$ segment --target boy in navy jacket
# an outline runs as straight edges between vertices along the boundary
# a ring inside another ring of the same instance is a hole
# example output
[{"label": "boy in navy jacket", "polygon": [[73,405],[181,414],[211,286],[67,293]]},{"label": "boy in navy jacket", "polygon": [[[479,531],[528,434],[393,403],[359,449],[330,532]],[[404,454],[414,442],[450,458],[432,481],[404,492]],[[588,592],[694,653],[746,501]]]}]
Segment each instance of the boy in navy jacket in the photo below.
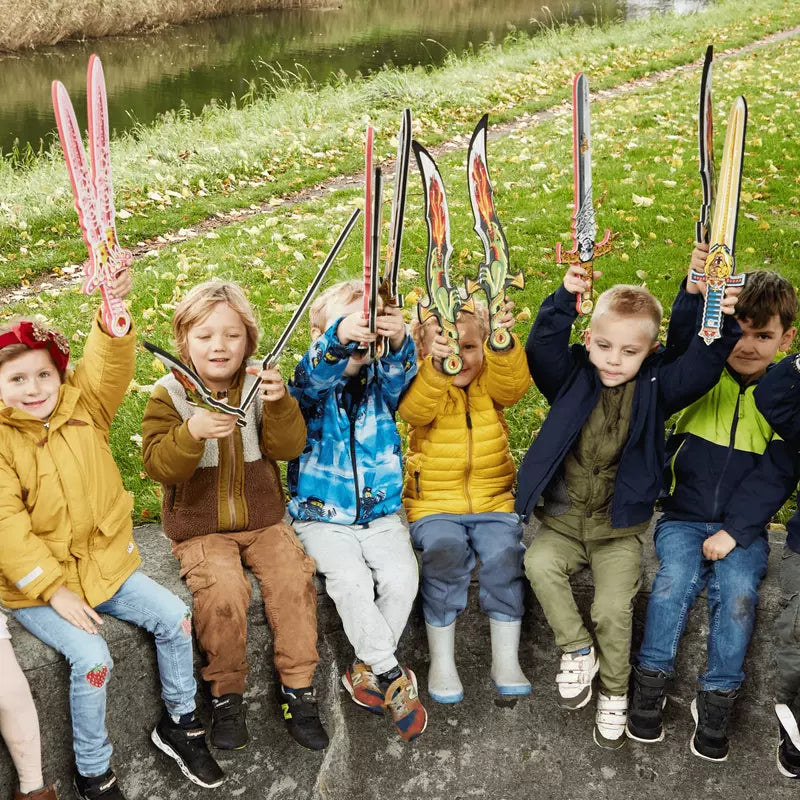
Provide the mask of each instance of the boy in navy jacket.
[{"label": "boy in navy jacket", "polygon": [[[599,746],[615,748],[624,744],[633,599],[639,588],[642,540],[660,490],[664,453],[664,419],[699,398],[715,384],[741,332],[733,317],[736,290],[729,291],[722,306],[726,314],[721,338],[708,347],[696,335],[684,354],[672,354],[657,343],[662,306],[643,286],[614,286],[599,297],[583,345],[568,346],[572,325],[576,317],[575,296],[586,288],[584,269],[573,265],[565,275],[563,286],[543,302],[526,345],[529,367],[534,381],[552,406],[520,469],[516,511],[527,520],[541,496],[545,502],[536,514],[543,523],[525,557],[526,572],[563,653],[556,681],[561,706],[573,710],[590,702],[592,680],[599,670],[600,680],[594,739]],[[595,586],[592,614],[597,646],[583,622],[572,595],[568,577],[587,566],[592,568]],[[675,306],[687,301],[680,293]],[[699,328],[699,315],[692,330]]]}]

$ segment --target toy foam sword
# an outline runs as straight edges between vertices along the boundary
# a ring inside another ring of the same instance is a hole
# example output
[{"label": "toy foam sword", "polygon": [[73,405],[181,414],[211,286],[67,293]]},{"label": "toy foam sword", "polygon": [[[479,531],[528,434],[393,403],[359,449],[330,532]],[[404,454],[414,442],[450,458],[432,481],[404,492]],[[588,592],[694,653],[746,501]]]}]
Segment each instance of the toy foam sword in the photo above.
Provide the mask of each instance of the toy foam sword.
[{"label": "toy foam sword", "polygon": [[722,301],[727,286],[743,286],[746,278],[745,274],[736,275],[734,254],[738,209],[741,185],[747,115],[747,107],[744,97],[738,96],[730,112],[717,187],[716,199],[709,241],[710,247],[703,272],[691,270],[690,277],[694,282],[704,281],[707,285],[703,315],[703,323],[699,334],[708,345],[721,336],[720,330],[722,322]]},{"label": "toy foam sword", "polygon": [[576,296],[576,307],[579,314],[589,314],[594,306],[592,297],[593,279],[593,259],[609,252],[611,248],[610,235],[608,228],[601,242],[595,243],[597,231],[592,198],[590,115],[588,80],[584,74],[578,72],[573,81],[573,152],[574,174],[574,209],[572,220],[573,249],[562,253],[561,242],[556,245],[557,263],[578,264],[586,270],[587,290]]},{"label": "toy foam sword", "polygon": [[707,46],[701,80],[698,117],[699,170],[701,179],[702,199],[699,218],[696,223],[696,232],[695,241],[708,244],[714,198],[715,182],[713,136],[712,79],[713,46]]},{"label": "toy foam sword", "polygon": [[412,146],[422,179],[425,199],[425,215],[428,232],[428,249],[425,273],[427,295],[418,303],[417,310],[419,321],[424,324],[430,317],[435,317],[453,349],[453,354],[443,360],[442,369],[446,375],[457,375],[463,366],[459,350],[456,322],[458,313],[461,309],[474,313],[474,303],[471,297],[462,295],[449,281],[448,264],[452,251],[449,229],[449,215],[443,182],[435,162],[426,149],[414,141]]},{"label": "toy foam sword", "polygon": [[[316,291],[322,282],[346,240],[349,236],[361,212],[360,209],[355,209],[332,247],[300,302],[283,332],[270,352],[262,361],[262,370],[277,364],[280,357],[297,325],[310,303]],[[250,388],[243,400],[240,407],[242,412],[246,412],[258,393],[260,386],[260,381],[256,381]]]},{"label": "toy foam sword", "polygon": [[521,272],[514,275],[509,274],[509,251],[506,239],[495,210],[492,188],[488,173],[486,154],[488,114],[484,114],[476,127],[469,145],[467,170],[469,194],[474,218],[474,229],[484,246],[484,261],[480,264],[477,280],[467,279],[467,292],[471,295],[480,288],[486,293],[489,307],[490,323],[489,345],[493,350],[500,351],[508,349],[512,344],[512,337],[506,328],[498,326],[503,313],[503,306],[507,287],[524,288],[524,278]]},{"label": "toy foam sword", "polygon": [[[398,289],[398,275],[400,263],[404,215],[407,196],[407,185],[410,161],[412,131],[411,124],[411,110],[405,109],[402,116],[400,129],[398,134],[397,153],[395,164],[394,187],[390,223],[390,231],[384,275],[378,290],[385,306],[402,307],[402,299]],[[379,346],[382,355],[389,351],[388,338],[384,337]]]},{"label": "toy foam sword", "polygon": [[130,328],[131,320],[123,301],[113,295],[110,283],[119,273],[128,268],[132,257],[130,252],[121,248],[115,226],[115,212],[110,157],[107,99],[101,60],[94,54],[89,59],[87,82],[88,125],[91,172],[88,167],[80,131],[68,93],[62,82],[54,81],[52,85],[52,98],[60,140],[62,145],[83,237],[89,252],[89,259],[84,268],[85,278],[82,291],[89,295],[99,287],[103,300],[102,316],[105,328],[112,337],[124,336]]}]

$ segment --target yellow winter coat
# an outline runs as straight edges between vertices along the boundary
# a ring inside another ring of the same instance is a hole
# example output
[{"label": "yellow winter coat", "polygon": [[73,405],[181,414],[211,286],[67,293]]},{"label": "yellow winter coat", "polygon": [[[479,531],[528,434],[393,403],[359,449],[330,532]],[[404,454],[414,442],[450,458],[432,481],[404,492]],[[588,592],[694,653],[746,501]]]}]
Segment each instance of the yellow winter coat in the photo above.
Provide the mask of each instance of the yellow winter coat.
[{"label": "yellow winter coat", "polygon": [[422,361],[416,377],[401,401],[398,413],[410,425],[408,450],[406,454],[403,502],[409,523],[434,513],[466,514],[492,512],[514,512],[513,488],[515,469],[508,445],[508,429],[503,409],[516,403],[526,392],[531,382],[524,349],[515,335],[513,348],[503,353],[497,353],[484,346],[484,365],[477,377],[465,388],[454,387],[451,378],[436,370],[430,357]]},{"label": "yellow winter coat", "polygon": [[94,607],[110,598],[141,563],[132,535],[132,498],[125,489],[109,447],[109,426],[134,374],[135,336],[132,330],[124,338],[111,338],[100,328],[99,317],[94,321],[81,362],[61,386],[57,406],[46,423],[17,408],[2,407],[0,411],[0,601],[9,608],[45,605],[57,588],[64,585]]}]

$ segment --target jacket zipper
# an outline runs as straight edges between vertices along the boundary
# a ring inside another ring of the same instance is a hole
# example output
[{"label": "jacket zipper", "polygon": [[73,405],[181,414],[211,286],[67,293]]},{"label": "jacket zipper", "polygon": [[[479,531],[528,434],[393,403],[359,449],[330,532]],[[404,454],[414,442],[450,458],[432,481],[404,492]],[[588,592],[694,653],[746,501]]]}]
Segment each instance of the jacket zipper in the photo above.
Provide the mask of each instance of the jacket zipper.
[{"label": "jacket zipper", "polygon": [[720,516],[717,512],[719,491],[722,484],[723,477],[727,469],[731,455],[734,449],[735,439],[738,426],[740,405],[742,397],[746,391],[746,387],[740,387],[734,411],[731,427],[731,431],[729,443],[724,462],[719,472],[719,478],[714,490],[711,520],[716,521]]},{"label": "jacket zipper", "polygon": [[356,503],[356,511],[353,524],[357,524],[360,517],[361,508],[359,483],[356,465],[355,440],[355,428],[353,418],[348,415],[350,426],[350,453]]},{"label": "jacket zipper", "polygon": [[679,453],[686,443],[686,438],[684,438],[679,445],[672,458],[670,464],[670,469],[672,478],[669,493],[670,495],[674,494],[675,488],[677,483],[676,468],[676,464]]},{"label": "jacket zipper", "polygon": [[471,471],[473,443],[472,430],[472,423],[469,406],[468,387],[464,387],[466,410],[467,442],[468,446],[467,453],[467,467],[464,478],[464,490],[468,505],[468,513],[473,514],[471,496],[469,490],[469,479]]},{"label": "jacket zipper", "polygon": [[233,497],[234,481],[235,451],[234,432],[229,437],[229,458],[230,456],[229,467],[228,494],[228,504],[230,519],[231,531],[237,530],[236,523],[236,515],[235,502]]}]

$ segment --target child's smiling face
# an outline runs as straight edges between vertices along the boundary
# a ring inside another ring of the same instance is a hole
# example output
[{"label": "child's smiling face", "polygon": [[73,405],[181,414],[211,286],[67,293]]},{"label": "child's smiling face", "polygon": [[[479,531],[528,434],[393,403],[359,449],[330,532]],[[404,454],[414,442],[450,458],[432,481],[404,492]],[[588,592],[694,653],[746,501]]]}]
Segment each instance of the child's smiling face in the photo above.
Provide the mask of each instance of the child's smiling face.
[{"label": "child's smiling face", "polygon": [[0,365],[0,398],[5,405],[22,410],[41,420],[47,420],[57,405],[62,379],[47,349],[31,349]]},{"label": "child's smiling face", "polygon": [[244,360],[247,343],[247,331],[239,313],[227,303],[222,301],[215,304],[210,313],[187,331],[186,341],[190,360],[203,382],[213,391],[224,391],[228,389]]}]

